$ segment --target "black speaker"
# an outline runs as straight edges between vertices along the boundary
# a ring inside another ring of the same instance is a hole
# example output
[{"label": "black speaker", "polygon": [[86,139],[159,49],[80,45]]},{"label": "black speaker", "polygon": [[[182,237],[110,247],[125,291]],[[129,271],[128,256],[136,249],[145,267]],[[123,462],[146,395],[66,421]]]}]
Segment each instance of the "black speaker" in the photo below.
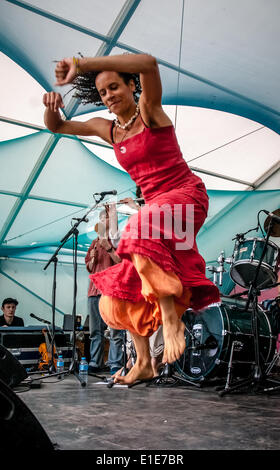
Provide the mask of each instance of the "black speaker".
[{"label": "black speaker", "polygon": [[54,446],[51,442],[45,431],[36,418],[29,409],[15,393],[12,389],[8,387],[6,383],[0,379],[0,450],[4,451],[9,450],[23,449],[28,453],[28,449],[35,450],[41,450],[46,451],[55,450]]},{"label": "black speaker", "polygon": [[0,345],[0,379],[12,388],[17,385],[23,380],[28,377],[26,371],[22,365],[4,346]]}]

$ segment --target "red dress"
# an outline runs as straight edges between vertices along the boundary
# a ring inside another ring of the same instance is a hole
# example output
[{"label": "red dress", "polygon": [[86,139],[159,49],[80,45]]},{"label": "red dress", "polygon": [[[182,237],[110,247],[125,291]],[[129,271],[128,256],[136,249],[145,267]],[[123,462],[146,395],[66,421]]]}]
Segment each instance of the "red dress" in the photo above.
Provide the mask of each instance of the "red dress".
[{"label": "red dress", "polygon": [[[118,255],[122,258],[122,262],[101,272],[92,275],[95,285],[101,290],[103,295],[136,303],[143,300],[141,279],[132,261],[131,254],[136,254],[148,258],[158,265],[163,271],[175,273],[181,282],[183,287],[191,289],[191,296],[190,305],[185,306],[198,310],[220,299],[219,290],[205,275],[205,262],[198,251],[195,238],[207,215],[208,205],[208,198],[205,187],[201,179],[192,173],[182,156],[177,140],[174,127],[170,126],[158,128],[144,128],[142,132],[119,143],[113,144],[115,153],[119,162],[141,189],[146,205],[136,214],[131,217],[122,235],[117,251]],[[178,220],[179,229],[175,227],[175,220]]]}]

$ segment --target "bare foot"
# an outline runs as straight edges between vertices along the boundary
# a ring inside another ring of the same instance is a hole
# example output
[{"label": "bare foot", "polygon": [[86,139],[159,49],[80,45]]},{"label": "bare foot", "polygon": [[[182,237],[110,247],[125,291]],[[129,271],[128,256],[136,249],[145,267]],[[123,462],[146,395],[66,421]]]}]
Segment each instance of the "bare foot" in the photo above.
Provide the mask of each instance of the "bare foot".
[{"label": "bare foot", "polygon": [[143,364],[142,364],[137,359],[135,364],[128,373],[124,376],[119,375],[114,378],[114,383],[117,383],[125,385],[130,385],[134,384],[137,380],[147,380],[152,379],[154,375],[153,370],[151,363]]},{"label": "bare foot", "polygon": [[177,319],[177,321],[172,323],[166,322],[168,323],[163,324],[164,350],[162,362],[165,363],[172,363],[179,359],[183,353],[186,347],[185,336],[184,332],[185,330],[185,325],[181,320]]}]

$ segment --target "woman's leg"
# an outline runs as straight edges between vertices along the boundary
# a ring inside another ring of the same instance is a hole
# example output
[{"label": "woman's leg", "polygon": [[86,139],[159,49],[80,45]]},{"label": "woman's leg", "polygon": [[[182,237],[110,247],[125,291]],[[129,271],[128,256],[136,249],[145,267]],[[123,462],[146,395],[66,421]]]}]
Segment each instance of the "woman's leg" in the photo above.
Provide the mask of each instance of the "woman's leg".
[{"label": "woman's leg", "polygon": [[138,380],[147,380],[153,378],[154,374],[151,362],[150,350],[149,341],[149,337],[145,337],[132,333],[131,334],[135,348],[137,357],[135,365],[130,370],[127,375],[123,376],[119,375],[115,377],[114,381],[117,383],[130,385],[131,384]]},{"label": "woman's leg", "polygon": [[161,311],[163,328],[164,350],[162,361],[164,363],[172,363],[180,358],[184,351],[186,346],[185,339],[185,326],[183,322],[179,319],[175,309],[174,300],[173,296],[167,296],[159,299],[159,302]]}]

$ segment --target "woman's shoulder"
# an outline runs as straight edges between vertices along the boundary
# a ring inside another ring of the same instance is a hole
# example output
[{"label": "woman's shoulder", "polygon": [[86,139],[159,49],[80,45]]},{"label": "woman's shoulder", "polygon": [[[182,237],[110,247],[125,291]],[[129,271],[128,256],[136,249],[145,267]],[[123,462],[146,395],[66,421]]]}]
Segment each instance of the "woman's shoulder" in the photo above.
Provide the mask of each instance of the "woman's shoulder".
[{"label": "woman's shoulder", "polygon": [[101,138],[106,142],[110,144],[112,144],[111,134],[111,130],[113,126],[114,121],[113,120],[100,117],[94,117],[87,121],[86,121],[85,125],[87,126],[89,134],[91,131],[93,136],[94,135],[95,135]]}]

